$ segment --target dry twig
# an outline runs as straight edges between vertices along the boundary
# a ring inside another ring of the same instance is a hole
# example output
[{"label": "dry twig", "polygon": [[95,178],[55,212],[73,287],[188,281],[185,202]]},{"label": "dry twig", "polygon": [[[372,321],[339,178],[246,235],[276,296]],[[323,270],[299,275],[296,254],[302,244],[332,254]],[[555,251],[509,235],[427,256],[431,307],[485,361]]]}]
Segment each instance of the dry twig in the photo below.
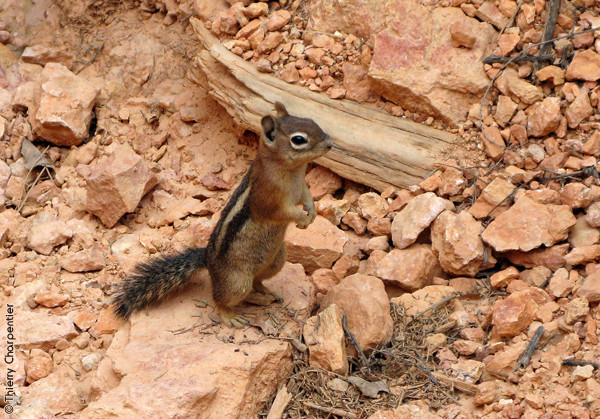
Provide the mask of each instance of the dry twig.
[{"label": "dry twig", "polygon": [[568,360],[564,360],[561,365],[570,366],[579,366],[592,365],[594,369],[594,370],[598,370],[599,366],[599,364],[591,361],[586,361]]},{"label": "dry twig", "polygon": [[435,310],[453,299],[461,296],[461,294],[457,292],[455,292],[443,298],[439,301],[431,305],[414,316],[415,320],[421,316],[431,310],[435,311]]},{"label": "dry twig", "polygon": [[[553,38],[554,32],[558,17],[560,6],[560,0],[550,0],[548,8],[548,13],[544,29],[543,41],[547,41]],[[540,48],[540,56],[548,56],[553,57],[551,44],[547,42]]]},{"label": "dry twig", "polygon": [[275,398],[267,416],[267,419],[280,419],[282,416],[287,406],[292,398],[292,394],[287,391],[287,387],[283,386],[278,392]]},{"label": "dry twig", "polygon": [[342,326],[344,331],[349,338],[350,340],[357,350],[363,361],[368,370],[369,369],[370,369],[368,360],[358,342],[352,332],[348,329],[346,321],[346,315],[342,316]]},{"label": "dry twig", "polygon": [[516,370],[520,368],[526,368],[529,364],[531,360],[532,355],[536,348],[539,341],[545,330],[543,326],[539,326],[531,340],[530,344],[528,346],[517,362],[515,369]]}]

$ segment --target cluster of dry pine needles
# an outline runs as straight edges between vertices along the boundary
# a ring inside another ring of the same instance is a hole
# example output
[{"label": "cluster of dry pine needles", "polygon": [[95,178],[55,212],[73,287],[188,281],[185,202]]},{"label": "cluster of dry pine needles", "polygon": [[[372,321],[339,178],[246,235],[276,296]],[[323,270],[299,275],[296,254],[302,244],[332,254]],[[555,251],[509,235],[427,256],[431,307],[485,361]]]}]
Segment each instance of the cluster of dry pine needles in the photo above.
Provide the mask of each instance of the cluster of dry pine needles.
[{"label": "cluster of dry pine needles", "polygon": [[[438,381],[436,372],[440,369],[424,340],[429,334],[443,332],[451,342],[457,337],[458,330],[449,319],[450,311],[445,304],[438,305],[422,315],[410,316],[406,314],[403,306],[392,304],[391,313],[394,323],[393,337],[389,343],[384,347],[374,349],[368,357],[358,356],[349,358],[350,364],[348,377],[310,366],[308,360],[308,353],[294,350],[292,375],[289,379],[286,386],[289,393],[289,402],[282,417],[287,418],[365,418],[379,410],[396,408],[400,404],[415,400],[426,399],[431,408],[438,408],[458,401],[451,383]],[[369,383],[378,384],[389,391],[378,391],[375,398],[367,397],[355,386],[349,383],[354,376]],[[268,403],[260,417],[267,417],[274,400]],[[348,345],[353,346],[352,337],[347,336]]]}]

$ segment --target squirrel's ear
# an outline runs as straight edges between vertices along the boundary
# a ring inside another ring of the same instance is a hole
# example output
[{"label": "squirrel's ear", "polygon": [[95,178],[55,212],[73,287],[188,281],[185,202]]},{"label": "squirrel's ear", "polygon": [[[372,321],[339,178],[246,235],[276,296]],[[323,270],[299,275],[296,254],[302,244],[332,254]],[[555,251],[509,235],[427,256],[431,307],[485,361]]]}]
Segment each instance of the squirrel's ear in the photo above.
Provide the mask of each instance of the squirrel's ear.
[{"label": "squirrel's ear", "polygon": [[266,116],[262,118],[261,123],[265,137],[268,141],[272,143],[275,139],[275,133],[277,126],[277,119],[271,116]]},{"label": "squirrel's ear", "polygon": [[274,104],[276,112],[278,117],[288,116],[289,115],[284,105],[280,102],[275,102]]}]

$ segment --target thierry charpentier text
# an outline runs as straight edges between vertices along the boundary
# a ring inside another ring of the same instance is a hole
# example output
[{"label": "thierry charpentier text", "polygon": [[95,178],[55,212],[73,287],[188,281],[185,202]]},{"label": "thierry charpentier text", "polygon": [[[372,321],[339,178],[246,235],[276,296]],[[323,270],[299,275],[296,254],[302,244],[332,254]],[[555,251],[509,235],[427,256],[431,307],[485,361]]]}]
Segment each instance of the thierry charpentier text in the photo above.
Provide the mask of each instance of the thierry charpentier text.
[{"label": "thierry charpentier text", "polygon": [[15,365],[15,353],[14,344],[15,340],[14,331],[14,306],[10,304],[7,304],[6,317],[7,330],[6,339],[7,339],[6,346],[6,352],[4,355],[4,361],[7,367],[6,378],[6,388],[4,396],[4,401],[6,405],[10,405],[15,398],[14,383],[16,370],[10,367]]}]

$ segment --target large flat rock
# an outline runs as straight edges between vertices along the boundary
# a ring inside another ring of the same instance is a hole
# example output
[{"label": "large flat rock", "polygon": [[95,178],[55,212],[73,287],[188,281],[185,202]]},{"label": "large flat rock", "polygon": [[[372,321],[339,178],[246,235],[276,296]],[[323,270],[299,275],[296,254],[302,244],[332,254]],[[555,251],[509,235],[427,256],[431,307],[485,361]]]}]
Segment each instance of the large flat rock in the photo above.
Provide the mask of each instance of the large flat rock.
[{"label": "large flat rock", "polygon": [[[370,65],[369,74],[375,88],[381,95],[408,110],[438,117],[453,125],[457,125],[465,120],[470,106],[481,98],[489,82],[483,68],[483,64],[477,65],[488,53],[496,33],[492,26],[468,17],[458,8],[437,8],[431,12],[415,1],[398,1],[394,7],[388,9],[397,16],[387,29],[375,35],[373,57]],[[472,48],[454,47],[449,28],[456,23],[460,24],[477,38]]]},{"label": "large flat rock", "polygon": [[[453,125],[464,122],[470,107],[480,100],[489,82],[483,67],[482,59],[490,54],[497,33],[491,25],[466,16],[459,7],[428,7],[416,0],[393,0],[389,1],[373,0],[311,0],[308,5],[310,11],[308,29],[328,33],[343,31],[372,41],[374,46],[373,55],[368,73],[371,83],[371,89],[405,109],[440,118]],[[467,48],[454,46],[450,28],[475,41]]]}]

